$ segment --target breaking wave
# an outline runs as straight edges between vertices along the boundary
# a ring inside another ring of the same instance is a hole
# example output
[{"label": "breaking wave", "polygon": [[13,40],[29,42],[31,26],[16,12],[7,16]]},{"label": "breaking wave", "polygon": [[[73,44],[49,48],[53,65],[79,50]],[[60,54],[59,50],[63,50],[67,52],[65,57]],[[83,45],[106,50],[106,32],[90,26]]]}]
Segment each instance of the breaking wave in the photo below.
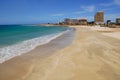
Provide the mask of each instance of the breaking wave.
[{"label": "breaking wave", "polygon": [[43,45],[48,43],[52,40],[55,39],[60,36],[68,32],[69,31],[71,30],[69,28],[68,30],[53,34],[48,34],[50,35],[43,36],[36,38],[31,39],[29,40],[23,41],[19,43],[9,46],[1,48],[0,49],[0,63],[2,63],[10,59],[20,55],[28,52],[34,49],[38,46]]}]

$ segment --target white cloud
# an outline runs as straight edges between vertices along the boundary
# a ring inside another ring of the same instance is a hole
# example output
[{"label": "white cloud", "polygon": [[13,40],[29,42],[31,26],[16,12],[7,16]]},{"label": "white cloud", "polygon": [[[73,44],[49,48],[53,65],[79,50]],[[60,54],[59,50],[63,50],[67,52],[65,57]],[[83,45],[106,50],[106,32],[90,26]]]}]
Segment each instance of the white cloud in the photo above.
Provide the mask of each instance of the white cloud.
[{"label": "white cloud", "polygon": [[115,9],[118,9],[118,7],[113,7],[115,8],[105,8],[101,10],[106,11],[111,10],[111,11]]},{"label": "white cloud", "polygon": [[99,5],[104,6],[109,6],[116,5],[120,5],[120,0],[114,0],[110,3],[102,3]]},{"label": "white cloud", "polygon": [[54,15],[50,15],[54,17],[59,16],[63,16],[65,14],[52,14]]},{"label": "white cloud", "polygon": [[82,14],[87,12],[85,11],[75,11],[77,12],[73,12],[73,14]]},{"label": "white cloud", "polygon": [[115,4],[113,3],[102,3],[99,5],[104,6],[111,6]]},{"label": "white cloud", "polygon": [[89,12],[93,12],[95,10],[95,6],[91,5],[92,6],[82,6],[81,8],[85,11]]},{"label": "white cloud", "polygon": [[115,4],[120,5],[120,0],[114,0],[114,2]]}]

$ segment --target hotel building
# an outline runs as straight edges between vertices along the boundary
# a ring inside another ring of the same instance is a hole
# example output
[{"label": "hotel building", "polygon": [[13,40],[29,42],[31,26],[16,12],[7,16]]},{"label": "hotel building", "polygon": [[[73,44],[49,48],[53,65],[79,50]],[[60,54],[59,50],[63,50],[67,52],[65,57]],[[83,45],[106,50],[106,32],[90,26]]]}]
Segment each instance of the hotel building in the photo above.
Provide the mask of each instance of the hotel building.
[{"label": "hotel building", "polygon": [[95,24],[104,24],[104,12],[102,11],[100,11],[96,13],[94,17],[94,20]]}]

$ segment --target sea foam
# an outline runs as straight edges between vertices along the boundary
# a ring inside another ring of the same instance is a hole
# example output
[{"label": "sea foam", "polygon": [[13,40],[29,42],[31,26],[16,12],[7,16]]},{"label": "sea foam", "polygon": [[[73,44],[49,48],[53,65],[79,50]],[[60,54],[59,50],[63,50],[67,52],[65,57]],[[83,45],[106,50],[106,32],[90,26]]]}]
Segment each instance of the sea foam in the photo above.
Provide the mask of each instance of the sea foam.
[{"label": "sea foam", "polygon": [[0,48],[0,63],[2,63],[10,59],[20,55],[28,52],[34,49],[38,46],[43,45],[48,43],[52,40],[55,39],[60,36],[68,32],[69,30],[70,32],[69,28],[68,30],[61,32],[53,34],[48,34],[50,35],[43,36],[36,38],[35,38],[21,42],[13,45],[2,48]]}]

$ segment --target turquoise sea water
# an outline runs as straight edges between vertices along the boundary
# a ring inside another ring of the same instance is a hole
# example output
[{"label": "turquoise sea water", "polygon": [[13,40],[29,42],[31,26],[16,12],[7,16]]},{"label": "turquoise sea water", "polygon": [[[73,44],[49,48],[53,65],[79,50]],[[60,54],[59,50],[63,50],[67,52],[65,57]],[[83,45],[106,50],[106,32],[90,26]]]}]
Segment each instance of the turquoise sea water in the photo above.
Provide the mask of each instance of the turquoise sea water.
[{"label": "turquoise sea water", "polygon": [[33,49],[37,46],[45,44],[56,38],[61,35],[70,30],[69,28],[65,27],[56,27],[58,26],[52,27],[39,26],[23,25],[0,25],[0,63],[1,63],[16,56],[20,55],[29,51]]}]

